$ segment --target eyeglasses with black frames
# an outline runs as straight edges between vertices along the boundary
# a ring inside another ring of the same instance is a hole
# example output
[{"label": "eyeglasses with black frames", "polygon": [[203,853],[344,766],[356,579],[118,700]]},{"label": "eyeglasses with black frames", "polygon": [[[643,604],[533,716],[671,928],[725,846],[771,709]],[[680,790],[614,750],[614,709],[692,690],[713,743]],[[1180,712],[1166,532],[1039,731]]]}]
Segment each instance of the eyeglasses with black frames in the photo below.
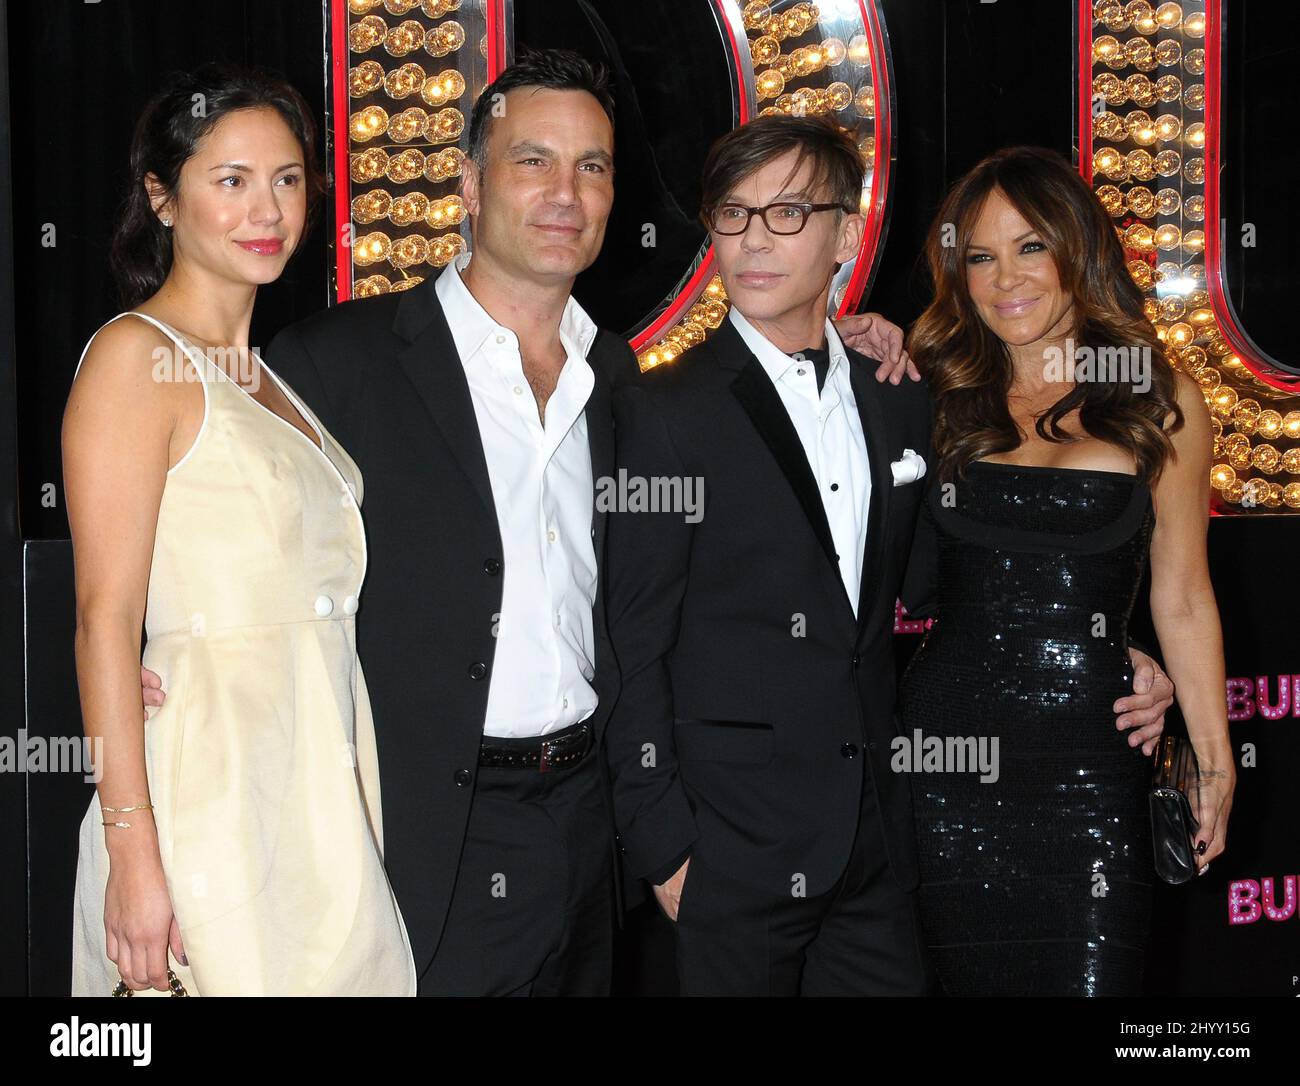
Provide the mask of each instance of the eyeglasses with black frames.
[{"label": "eyeglasses with black frames", "polygon": [[855,209],[834,203],[787,202],[783,201],[760,207],[748,207],[731,203],[725,203],[712,208],[704,208],[703,217],[706,224],[714,233],[725,236],[740,235],[747,231],[752,215],[758,214],[769,232],[776,235],[786,236],[798,234],[804,229],[812,215],[820,211],[837,210],[852,213]]}]

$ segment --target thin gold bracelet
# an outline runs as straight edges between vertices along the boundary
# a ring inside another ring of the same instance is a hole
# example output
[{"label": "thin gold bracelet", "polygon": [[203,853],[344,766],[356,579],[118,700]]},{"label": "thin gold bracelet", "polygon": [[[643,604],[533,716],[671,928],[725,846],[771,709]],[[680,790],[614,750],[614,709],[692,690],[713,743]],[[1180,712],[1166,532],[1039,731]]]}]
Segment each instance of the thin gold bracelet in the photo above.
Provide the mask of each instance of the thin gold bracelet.
[{"label": "thin gold bracelet", "polygon": [[[154,806],[150,803],[116,808],[104,805],[101,805],[101,810],[105,812],[114,813],[126,813],[139,810],[152,810]],[[111,821],[104,820],[101,825],[122,828],[131,828],[132,823],[124,821]]]}]

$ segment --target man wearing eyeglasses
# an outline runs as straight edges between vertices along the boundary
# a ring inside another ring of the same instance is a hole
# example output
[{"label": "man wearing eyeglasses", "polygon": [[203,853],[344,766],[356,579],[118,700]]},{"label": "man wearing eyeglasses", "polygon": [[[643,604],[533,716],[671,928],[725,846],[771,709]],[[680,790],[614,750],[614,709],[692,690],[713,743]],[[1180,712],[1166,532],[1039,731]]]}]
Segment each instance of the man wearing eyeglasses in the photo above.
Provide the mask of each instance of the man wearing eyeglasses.
[{"label": "man wearing eyeglasses", "polygon": [[929,458],[930,408],[925,384],[877,382],[873,363],[846,348],[826,315],[833,274],[859,250],[865,222],[859,211],[863,164],[853,139],[825,118],[775,116],[756,120],[721,138],[709,153],[703,183],[703,214],[732,307],[727,321],[704,343],[614,395],[618,462],[629,476],[702,478],[704,513],[697,524],[674,512],[614,513],[609,526],[609,623],[624,686],[606,734],[625,872],[648,882],[675,928],[678,975],[682,994],[923,994],[931,986],[912,893],[918,879],[907,777],[889,770],[894,692],[893,621],[922,488],[912,477],[896,487],[891,462]]}]

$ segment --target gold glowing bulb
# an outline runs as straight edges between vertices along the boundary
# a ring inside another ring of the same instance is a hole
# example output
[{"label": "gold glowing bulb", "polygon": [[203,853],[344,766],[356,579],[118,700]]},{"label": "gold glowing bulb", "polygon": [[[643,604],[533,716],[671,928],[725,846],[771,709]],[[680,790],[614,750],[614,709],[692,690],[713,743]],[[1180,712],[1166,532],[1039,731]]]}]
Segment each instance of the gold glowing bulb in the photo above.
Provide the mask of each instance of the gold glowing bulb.
[{"label": "gold glowing bulb", "polygon": [[853,91],[846,82],[835,81],[826,88],[826,97],[829,108],[836,111],[842,111],[854,102]]},{"label": "gold glowing bulb", "polygon": [[[1141,290],[1150,290],[1155,285],[1155,276],[1151,269],[1144,261],[1138,260],[1128,261],[1127,267],[1131,277]],[[1158,329],[1158,334],[1163,339],[1163,329]]]},{"label": "gold glowing bulb", "polygon": [[1104,209],[1115,218],[1124,213],[1125,199],[1123,194],[1117,186],[1110,184],[1106,184],[1098,187],[1095,194]]},{"label": "gold glowing bulb", "polygon": [[1125,168],[1131,178],[1141,181],[1148,181],[1154,178],[1156,174],[1156,168],[1152,156],[1144,149],[1139,148],[1127,154]]},{"label": "gold glowing bulb", "polygon": [[1157,43],[1154,49],[1154,57],[1158,65],[1162,67],[1171,67],[1178,64],[1182,57],[1182,47],[1176,39],[1166,39]]},{"label": "gold glowing bulb", "polygon": [[1168,2],[1160,5],[1154,14],[1158,26],[1167,30],[1177,29],[1183,21],[1183,10],[1180,4],[1173,2]]},{"label": "gold glowing bulb", "polygon": [[785,81],[780,72],[773,69],[768,69],[761,73],[756,81],[756,92],[760,101],[777,97],[784,90]]},{"label": "gold glowing bulb", "polygon": [[1152,218],[1155,212],[1156,199],[1150,189],[1139,185],[1131,188],[1126,197],[1127,206],[1132,212],[1142,218]]},{"label": "gold glowing bulb", "polygon": [[1123,54],[1123,49],[1118,39],[1110,35],[1102,35],[1093,40],[1093,53],[1094,63],[1105,63]]},{"label": "gold glowing bulb", "polygon": [[1210,408],[1223,419],[1229,417],[1238,400],[1238,394],[1232,386],[1222,385],[1216,389],[1211,398]]},{"label": "gold glowing bulb", "polygon": [[1280,455],[1278,451],[1272,444],[1262,443],[1254,448],[1251,455],[1251,462],[1252,466],[1268,474],[1274,474],[1280,469]]},{"label": "gold glowing bulb", "polygon": [[354,262],[361,266],[366,266],[386,259],[391,249],[391,241],[387,235],[381,232],[375,232],[364,236],[356,241],[353,248]]},{"label": "gold glowing bulb", "polygon": [[388,113],[380,106],[370,106],[352,115],[349,122],[349,129],[351,137],[354,142],[364,142],[370,140],[383,133],[387,128],[389,121]]},{"label": "gold glowing bulb", "polygon": [[1154,243],[1161,250],[1168,251],[1177,247],[1180,241],[1180,230],[1175,224],[1163,224],[1157,228],[1154,234]]},{"label": "gold glowing bulb", "polygon": [[1281,436],[1283,432],[1283,418],[1280,413],[1272,409],[1267,409],[1260,413],[1257,422],[1257,432],[1263,437],[1272,440]]},{"label": "gold glowing bulb", "polygon": [[1179,173],[1182,160],[1178,152],[1172,149],[1166,149],[1158,153],[1154,160],[1154,166],[1157,173],[1163,177],[1171,177]]},{"label": "gold glowing bulb", "polygon": [[1163,114],[1155,120],[1156,137],[1163,142],[1167,142],[1177,138],[1182,130],[1181,120],[1173,114]]},{"label": "gold glowing bulb", "polygon": [[1223,490],[1236,481],[1236,471],[1228,464],[1215,464],[1211,470],[1210,478],[1211,486],[1217,490]]},{"label": "gold glowing bulb", "polygon": [[1123,120],[1115,113],[1105,111],[1093,118],[1093,128],[1094,136],[1107,141],[1118,141],[1127,137],[1127,127]]},{"label": "gold glowing bulb", "polygon": [[1132,251],[1140,253],[1148,253],[1152,251],[1154,246],[1154,233],[1149,226],[1140,223],[1131,225],[1124,231],[1123,242],[1126,248]]},{"label": "gold glowing bulb", "polygon": [[824,40],[821,47],[827,65],[835,66],[843,62],[848,55],[846,45],[841,39],[832,37]]},{"label": "gold glowing bulb", "polygon": [[1094,154],[1094,174],[1101,174],[1115,180],[1122,179],[1126,173],[1124,166],[1125,158],[1114,147],[1101,147]]},{"label": "gold glowing bulb", "polygon": [[384,69],[377,61],[368,60],[350,69],[348,79],[349,93],[350,97],[361,97],[376,90],[384,83]]},{"label": "gold glowing bulb", "polygon": [[756,2],[747,3],[743,9],[742,16],[746,29],[753,30],[764,29],[772,18],[772,11],[769,4],[756,0]]}]

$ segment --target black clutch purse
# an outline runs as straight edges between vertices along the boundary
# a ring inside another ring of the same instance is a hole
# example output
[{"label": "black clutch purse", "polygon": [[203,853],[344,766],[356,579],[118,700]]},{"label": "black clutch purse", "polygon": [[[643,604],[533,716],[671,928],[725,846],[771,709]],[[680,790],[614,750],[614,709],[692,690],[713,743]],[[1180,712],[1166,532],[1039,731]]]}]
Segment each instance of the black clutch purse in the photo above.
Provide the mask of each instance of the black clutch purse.
[{"label": "black clutch purse", "polygon": [[1193,837],[1199,827],[1190,802],[1199,794],[1199,768],[1191,743],[1182,737],[1163,735],[1158,743],[1153,760],[1153,773],[1149,797],[1155,869],[1160,878],[1167,883],[1178,885],[1191,880],[1197,873],[1193,850]]}]

